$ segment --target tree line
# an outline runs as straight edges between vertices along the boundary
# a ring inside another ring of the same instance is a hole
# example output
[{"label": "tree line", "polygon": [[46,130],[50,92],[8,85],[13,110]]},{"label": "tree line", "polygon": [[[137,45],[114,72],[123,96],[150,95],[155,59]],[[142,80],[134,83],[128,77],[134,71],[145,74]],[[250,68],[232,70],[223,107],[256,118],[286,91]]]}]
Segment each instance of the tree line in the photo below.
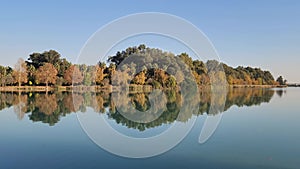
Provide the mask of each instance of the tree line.
[{"label": "tree line", "polygon": [[[57,51],[53,50],[46,51],[42,53],[34,53],[30,54],[27,60],[19,59],[14,68],[8,67],[0,66],[0,82],[2,87],[7,86],[48,86],[95,85],[107,86],[108,85],[118,85],[126,80],[129,84],[142,85],[150,85],[156,88],[173,88],[177,86],[183,81],[190,80],[186,77],[187,67],[192,75],[195,82],[199,85],[209,85],[216,81],[224,81],[231,85],[283,85],[287,82],[280,76],[275,82],[274,78],[270,72],[259,68],[245,67],[240,66],[236,68],[231,67],[224,63],[221,63],[215,60],[209,60],[206,62],[199,60],[194,60],[186,53],[175,55],[169,52],[165,52],[159,49],[149,48],[142,44],[138,46],[130,47],[122,51],[118,51],[115,55],[109,57],[107,62],[99,62],[95,65],[89,65],[81,64],[75,65],[63,58]],[[135,59],[130,61],[129,56],[136,56]],[[180,64],[178,60],[184,63],[184,65]],[[138,60],[139,65],[135,64]]]}]

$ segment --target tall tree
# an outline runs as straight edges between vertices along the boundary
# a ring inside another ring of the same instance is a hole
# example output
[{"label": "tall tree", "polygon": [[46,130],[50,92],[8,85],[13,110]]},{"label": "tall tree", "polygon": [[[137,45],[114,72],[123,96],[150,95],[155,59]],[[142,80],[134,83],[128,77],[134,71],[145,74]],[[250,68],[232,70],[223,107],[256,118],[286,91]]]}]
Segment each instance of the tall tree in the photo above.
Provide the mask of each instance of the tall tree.
[{"label": "tall tree", "polygon": [[29,85],[32,85],[35,81],[35,77],[36,69],[33,65],[29,64],[27,65],[28,77]]},{"label": "tall tree", "polygon": [[7,72],[5,71],[7,70],[6,67],[0,65],[0,80],[1,86],[5,86]]},{"label": "tall tree", "polygon": [[108,75],[104,73],[104,69],[106,69],[102,66],[96,65],[95,70],[96,68],[95,81],[97,84],[101,84],[103,80],[103,79]]},{"label": "tall tree", "polygon": [[18,83],[19,88],[20,87],[22,83],[27,83],[28,80],[27,75],[27,67],[25,62],[21,57],[16,64],[12,74],[14,79],[14,83]]}]

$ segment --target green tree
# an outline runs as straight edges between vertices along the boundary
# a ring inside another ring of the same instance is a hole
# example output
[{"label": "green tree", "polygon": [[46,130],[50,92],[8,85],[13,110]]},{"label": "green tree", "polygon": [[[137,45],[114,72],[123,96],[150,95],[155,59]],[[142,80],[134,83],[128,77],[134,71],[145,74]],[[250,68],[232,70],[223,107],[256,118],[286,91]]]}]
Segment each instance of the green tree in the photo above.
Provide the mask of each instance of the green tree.
[{"label": "green tree", "polygon": [[282,78],[284,77],[280,76],[279,76],[276,81],[277,83],[278,81],[279,85],[286,85],[286,83],[287,81]]},{"label": "green tree", "polygon": [[182,58],[182,60],[188,67],[192,69],[193,67],[193,61],[191,57],[188,57],[190,56],[186,53],[182,53],[178,56],[181,60]]},{"label": "green tree", "polygon": [[95,81],[97,84],[101,84],[104,79],[104,78],[108,75],[104,73],[104,69],[105,69],[103,65],[99,66],[100,65],[96,65],[95,70],[96,68]]},{"label": "green tree", "polygon": [[177,84],[176,81],[175,77],[173,76],[169,76],[166,82],[166,87],[171,88],[175,88]]},{"label": "green tree", "polygon": [[64,77],[64,74],[65,72],[72,64],[69,62],[64,58],[65,59],[61,59],[55,63],[57,64],[55,65],[54,65],[58,71],[58,76],[60,77]]},{"label": "green tree", "polygon": [[6,84],[6,78],[8,74],[7,67],[1,66],[0,64],[0,78],[1,86],[5,86]]}]

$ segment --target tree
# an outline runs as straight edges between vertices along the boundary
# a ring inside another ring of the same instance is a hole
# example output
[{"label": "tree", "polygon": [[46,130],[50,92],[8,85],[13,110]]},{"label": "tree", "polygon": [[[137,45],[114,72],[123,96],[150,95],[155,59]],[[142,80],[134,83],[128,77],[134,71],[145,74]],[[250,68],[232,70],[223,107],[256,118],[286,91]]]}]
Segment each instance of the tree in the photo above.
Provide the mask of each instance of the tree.
[{"label": "tree", "polygon": [[42,54],[40,53],[34,53],[30,54],[28,59],[29,61],[27,63],[34,66],[35,68],[39,68],[45,61],[43,58]]},{"label": "tree", "polygon": [[27,75],[27,67],[25,62],[21,57],[16,64],[14,69],[12,75],[14,79],[14,83],[18,83],[19,88],[20,87],[22,83],[27,83],[28,80]]},{"label": "tree", "polygon": [[161,85],[162,86],[164,87],[166,81],[168,77],[168,76],[164,70],[160,69],[155,69],[154,72],[154,80],[158,81]]},{"label": "tree", "polygon": [[56,83],[57,75],[58,72],[54,66],[50,63],[46,63],[45,65],[40,67],[37,71],[35,75],[35,79],[39,82],[37,83],[42,83],[46,84],[48,90],[48,84],[54,84]]},{"label": "tree", "polygon": [[143,71],[139,73],[133,78],[132,83],[135,84],[140,85],[144,85],[145,84],[146,76],[144,71]]},{"label": "tree", "polygon": [[182,53],[178,56],[181,60],[182,58],[182,60],[188,67],[192,69],[193,67],[193,61],[191,57],[188,57],[190,56],[186,53]]},{"label": "tree", "polygon": [[34,53],[30,54],[29,58],[27,59],[32,62],[28,62],[28,64],[32,64],[35,68],[39,68],[39,67],[44,65],[46,63],[50,63],[55,66],[59,65],[60,59],[60,55],[57,51],[53,50],[49,50],[42,53]]},{"label": "tree", "polygon": [[166,87],[171,88],[175,88],[177,84],[176,81],[175,77],[173,76],[169,76],[166,82]]},{"label": "tree", "polygon": [[286,83],[287,81],[282,78],[284,77],[280,76],[279,76],[276,81],[277,83],[278,81],[279,85],[286,85]]},{"label": "tree", "polygon": [[36,69],[33,65],[29,64],[31,65],[27,65],[28,78],[29,84],[31,84],[35,82],[35,77]]},{"label": "tree", "polygon": [[48,50],[50,51],[46,51],[42,53],[43,58],[44,56],[45,63],[50,63],[55,66],[56,65],[60,62],[60,58],[61,56],[57,51],[53,50]]},{"label": "tree", "polygon": [[13,78],[11,73],[10,73],[6,75],[5,80],[5,84],[8,85],[12,85],[14,82],[14,78]]},{"label": "tree", "polygon": [[142,50],[146,49],[146,45],[144,44],[142,44],[137,47],[139,48],[137,49]]},{"label": "tree", "polygon": [[131,55],[136,53],[140,53],[140,52],[145,50],[146,48],[147,47],[143,44],[142,44],[140,45],[138,46],[140,47],[133,46],[135,47],[129,47],[124,51],[118,51],[114,56],[110,56],[108,59],[108,61],[114,63],[118,66],[124,59]]},{"label": "tree", "polygon": [[193,62],[193,68],[199,75],[202,74],[206,74],[207,73],[207,69],[205,65],[202,61],[196,60],[194,61]]},{"label": "tree", "polygon": [[104,66],[102,66],[96,65],[96,68],[95,81],[97,84],[101,84],[103,80],[106,76],[106,74],[104,74],[104,68],[105,70]]},{"label": "tree", "polygon": [[73,65],[69,67],[66,71],[64,75],[64,78],[67,84],[71,84],[71,85],[75,84],[79,84],[79,83],[83,82],[83,78],[84,78],[81,72],[77,66]]},{"label": "tree", "polygon": [[1,86],[5,86],[6,82],[7,70],[7,68],[3,66],[0,66],[0,78]]},{"label": "tree", "polygon": [[58,72],[58,76],[60,77],[64,77],[64,74],[65,72],[72,64],[65,59],[59,59],[61,60],[56,63],[58,65],[53,65],[57,68]]}]

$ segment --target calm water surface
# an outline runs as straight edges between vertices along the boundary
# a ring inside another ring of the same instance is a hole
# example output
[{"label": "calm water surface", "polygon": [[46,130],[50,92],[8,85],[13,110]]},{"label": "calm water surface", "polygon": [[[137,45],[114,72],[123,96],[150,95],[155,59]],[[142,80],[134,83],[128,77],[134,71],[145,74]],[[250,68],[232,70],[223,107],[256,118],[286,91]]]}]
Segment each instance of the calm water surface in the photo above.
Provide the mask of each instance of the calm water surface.
[{"label": "calm water surface", "polygon": [[[49,168],[53,169],[60,168],[64,169],[103,168],[185,168],[300,168],[300,113],[299,108],[300,88],[288,88],[286,89],[232,89],[224,96],[212,101],[209,93],[202,93],[199,111],[185,114],[182,118],[176,119],[181,106],[180,97],[175,93],[167,93],[167,108],[157,120],[143,124],[135,122],[131,122],[122,116],[115,107],[110,94],[106,93],[96,94],[89,93],[73,95],[69,93],[1,93],[0,118],[0,169],[21,168]],[[99,147],[91,141],[80,125],[77,118],[77,113],[96,113],[107,119],[108,123],[116,130],[126,135],[136,137],[147,137],[156,135],[170,127],[175,120],[185,123],[193,116],[197,117],[196,123],[185,139],[173,149],[161,155],[144,159],[133,159],[120,157],[107,152]],[[202,145],[198,143],[199,134],[207,116],[213,116],[221,112],[223,116],[217,129],[210,139]],[[147,93],[128,95],[129,100],[138,110],[145,111],[150,107]],[[224,104],[223,108],[219,110],[209,111],[212,104]]]}]

